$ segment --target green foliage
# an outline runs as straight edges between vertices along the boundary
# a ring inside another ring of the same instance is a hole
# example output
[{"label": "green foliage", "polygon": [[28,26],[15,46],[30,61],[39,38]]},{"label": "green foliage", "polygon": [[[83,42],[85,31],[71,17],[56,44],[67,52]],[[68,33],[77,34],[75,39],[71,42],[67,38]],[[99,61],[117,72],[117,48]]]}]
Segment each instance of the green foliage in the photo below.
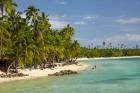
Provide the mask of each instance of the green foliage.
[{"label": "green foliage", "polygon": [[49,22],[48,16],[43,12],[39,12],[41,11],[33,6],[30,6],[25,10],[26,18],[22,18],[21,15],[22,13],[15,10],[14,3],[13,5],[12,0],[0,0],[0,4],[3,4],[5,8],[6,6],[7,15],[3,15],[2,19],[0,23],[0,46],[1,44],[0,51],[0,58],[4,57],[9,58],[13,58],[18,64],[21,68],[23,68],[27,65],[32,65],[36,67],[36,66],[48,61],[48,59],[52,59],[52,60],[56,59],[63,60],[70,60],[70,58],[76,58],[80,52],[80,45],[77,41],[73,41],[72,38],[74,34],[74,29],[69,25],[68,25],[62,29],[58,30],[55,30],[51,28],[51,24]]},{"label": "green foliage", "polygon": [[90,48],[81,48],[81,52],[79,56],[80,57],[112,57],[127,56],[140,56],[140,49],[126,49],[112,48],[103,48],[105,49],[94,48],[88,49]]},{"label": "green foliage", "polygon": [[[0,5],[4,6],[6,13],[9,13],[7,14],[11,13],[12,10],[15,10],[15,8],[17,5],[15,2],[14,4],[12,0],[0,0]],[[4,12],[3,10],[2,12]]]}]

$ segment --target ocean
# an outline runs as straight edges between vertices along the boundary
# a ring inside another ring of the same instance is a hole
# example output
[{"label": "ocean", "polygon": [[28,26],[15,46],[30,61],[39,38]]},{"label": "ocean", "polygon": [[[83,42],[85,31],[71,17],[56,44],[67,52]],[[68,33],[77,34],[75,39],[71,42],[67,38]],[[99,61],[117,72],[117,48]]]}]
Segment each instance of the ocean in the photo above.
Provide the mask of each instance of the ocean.
[{"label": "ocean", "polygon": [[[81,61],[88,64],[90,64],[90,67],[84,70],[79,72],[79,74],[75,75],[64,76],[52,77],[42,77],[34,79],[28,80],[23,80],[15,81],[4,83],[0,83],[0,93],[140,93],[140,58],[128,58],[124,59],[94,59]],[[96,69],[92,69],[92,68],[95,64],[96,65]]]}]

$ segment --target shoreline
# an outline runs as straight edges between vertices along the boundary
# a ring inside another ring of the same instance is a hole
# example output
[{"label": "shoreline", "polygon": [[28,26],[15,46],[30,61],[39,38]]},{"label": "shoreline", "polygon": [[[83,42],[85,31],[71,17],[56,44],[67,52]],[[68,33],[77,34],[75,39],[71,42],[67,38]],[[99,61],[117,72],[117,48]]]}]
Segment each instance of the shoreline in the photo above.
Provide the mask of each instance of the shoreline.
[{"label": "shoreline", "polygon": [[47,74],[53,74],[57,72],[60,72],[62,70],[66,70],[79,71],[83,70],[89,67],[89,65],[85,63],[80,63],[82,62],[78,63],[77,65],[74,64],[61,67],[56,67],[53,69],[43,69],[45,70],[35,69],[30,71],[29,69],[19,70],[19,73],[28,74],[29,76],[18,77],[10,78],[1,78],[0,76],[0,83],[8,82],[20,80],[23,80],[28,79],[26,80],[31,79],[42,77],[47,76],[49,75]]},{"label": "shoreline", "polygon": [[[48,69],[47,67],[47,69],[43,69],[43,70],[38,69],[28,70],[30,69],[19,70],[19,73],[28,74],[29,76],[18,77],[10,78],[1,78],[0,76],[0,83],[15,81],[20,80],[25,80],[37,78],[42,77],[47,77],[49,73],[50,74],[53,74],[57,72],[60,72],[62,70],[66,70],[79,71],[83,70],[91,66],[89,66],[89,65],[85,63],[79,62],[76,66],[75,64],[64,66],[59,66],[52,69]],[[98,60],[103,59],[117,59],[132,58],[140,58],[140,56],[124,56],[120,57],[102,57],[88,58],[78,58],[77,61],[89,60],[93,60],[93,59],[97,60],[100,59]],[[1,70],[0,73],[1,74],[2,74]]]},{"label": "shoreline", "polygon": [[119,59],[132,58],[140,58],[140,56],[122,56],[120,57],[100,57],[88,58],[84,57],[86,58],[78,58],[77,61],[87,60],[100,59]]}]

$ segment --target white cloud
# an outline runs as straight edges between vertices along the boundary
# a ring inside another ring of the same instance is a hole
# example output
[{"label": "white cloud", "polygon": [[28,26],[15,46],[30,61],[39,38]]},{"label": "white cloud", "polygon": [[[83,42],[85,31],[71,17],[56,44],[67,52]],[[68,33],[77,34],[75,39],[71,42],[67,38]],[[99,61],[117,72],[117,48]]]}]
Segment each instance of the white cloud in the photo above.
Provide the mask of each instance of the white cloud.
[{"label": "white cloud", "polygon": [[105,41],[110,42],[129,42],[127,41],[134,42],[140,42],[140,35],[138,34],[127,34],[123,35],[120,35],[111,37],[106,39]]},{"label": "white cloud", "polygon": [[68,4],[66,3],[68,2],[60,1],[59,4],[64,5]]},{"label": "white cloud", "polygon": [[91,45],[92,42],[93,44],[93,46],[102,45],[103,40],[104,41],[108,44],[111,42],[113,45],[114,47],[114,45],[117,46],[119,45],[117,44],[122,44],[123,43],[130,46],[131,47],[134,45],[139,45],[140,43],[140,34],[127,34],[123,35],[118,35],[107,38],[100,38],[94,39],[96,38],[92,39],[84,38],[79,38],[75,37],[74,39],[79,41],[80,42],[82,46],[86,46]]},{"label": "white cloud", "polygon": [[140,29],[138,28],[123,28],[125,29],[120,29],[120,31],[127,33],[133,32],[134,33],[139,33],[140,31]]},{"label": "white cloud", "polygon": [[99,17],[95,15],[88,15],[83,17],[84,21],[88,22],[86,24],[90,22],[90,23],[95,24],[96,23],[95,20]]},{"label": "white cloud", "polygon": [[52,28],[56,29],[60,29],[64,27],[68,24],[70,23],[61,19],[65,17],[66,16],[49,16],[49,20],[50,18],[49,22],[51,23],[52,27]]},{"label": "white cloud", "polygon": [[122,18],[124,17],[117,19],[114,21],[121,24],[139,24],[140,22],[140,17],[127,18]]},{"label": "white cloud", "polygon": [[50,20],[49,22],[51,23],[52,27],[52,28],[56,29],[60,29],[64,27],[68,24],[68,22],[56,20]]},{"label": "white cloud", "polygon": [[83,18],[89,20],[95,19],[98,17],[95,15],[88,15]]},{"label": "white cloud", "polygon": [[134,41],[140,41],[140,35],[136,34],[126,34],[126,36],[129,40]]},{"label": "white cloud", "polygon": [[49,16],[49,19],[52,20],[59,20],[61,18],[58,16]]},{"label": "white cloud", "polygon": [[86,25],[87,23],[83,21],[78,21],[73,23],[76,25]]},{"label": "white cloud", "polygon": [[26,14],[24,13],[22,14],[21,15],[22,18],[26,18]]},{"label": "white cloud", "polygon": [[67,17],[65,15],[61,16],[55,16],[57,15],[53,16],[49,16],[49,19],[52,20],[61,20],[63,17],[63,19]]}]

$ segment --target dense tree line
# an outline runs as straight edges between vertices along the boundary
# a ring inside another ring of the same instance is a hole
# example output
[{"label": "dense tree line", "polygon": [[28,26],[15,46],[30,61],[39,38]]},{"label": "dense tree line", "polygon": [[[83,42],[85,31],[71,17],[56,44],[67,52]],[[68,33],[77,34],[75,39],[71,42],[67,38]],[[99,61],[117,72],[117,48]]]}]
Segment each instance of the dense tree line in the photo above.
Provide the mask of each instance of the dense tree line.
[{"label": "dense tree line", "polygon": [[2,15],[0,22],[0,59],[11,59],[11,62],[15,62],[18,66],[23,68],[27,66],[29,67],[33,65],[36,69],[37,65],[40,65],[48,62],[52,62],[69,61],[74,59],[78,56],[80,49],[80,45],[77,40],[72,40],[72,38],[74,34],[74,28],[69,25],[68,25],[62,29],[54,29],[52,28],[47,15],[43,12],[33,6],[28,6],[24,13],[26,16],[24,19],[22,16],[22,12],[16,10],[17,5],[12,2],[12,0],[0,0],[0,5],[4,6],[6,13],[5,15]]},{"label": "dense tree line", "polygon": [[134,48],[122,48],[124,49],[118,48],[90,48],[82,47],[81,50],[81,55],[80,53],[79,57],[90,57],[88,58],[93,57],[113,57],[128,56],[140,56],[140,49]]},{"label": "dense tree line", "polygon": [[93,47],[93,43],[92,43],[87,47],[81,47],[81,54],[80,52],[79,57],[113,57],[128,56],[140,56],[140,49],[138,45],[134,45],[136,46],[129,48],[123,43],[119,43],[121,44],[113,45],[110,41],[110,43],[103,41],[101,45],[96,45],[98,46]]}]

